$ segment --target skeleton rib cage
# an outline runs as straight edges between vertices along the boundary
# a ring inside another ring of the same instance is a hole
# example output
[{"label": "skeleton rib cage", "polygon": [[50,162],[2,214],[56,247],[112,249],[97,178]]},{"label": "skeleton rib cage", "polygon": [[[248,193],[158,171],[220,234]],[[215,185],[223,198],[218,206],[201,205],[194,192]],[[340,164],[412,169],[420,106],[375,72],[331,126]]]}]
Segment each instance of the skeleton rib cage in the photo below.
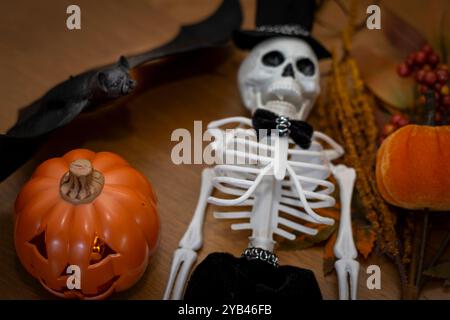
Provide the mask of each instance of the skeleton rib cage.
[{"label": "skeleton rib cage", "polygon": [[[213,149],[220,155],[227,160],[234,158],[248,164],[219,164],[214,167],[213,185],[219,192],[235,198],[229,199],[214,197],[209,197],[208,202],[220,206],[232,206],[251,207],[251,210],[246,210],[231,212],[215,212],[214,217],[221,219],[244,219],[248,221],[232,224],[232,230],[252,230],[250,246],[259,247],[272,251],[274,242],[271,235],[275,234],[289,240],[294,240],[296,235],[285,228],[314,236],[318,230],[295,222],[301,220],[318,224],[333,224],[334,220],[318,215],[313,209],[333,207],[336,201],[331,195],[335,188],[333,183],[326,180],[331,172],[329,156],[339,157],[343,152],[339,145],[321,133],[316,132],[311,146],[307,151],[294,146],[292,141],[286,141],[288,147],[283,155],[276,154],[284,150],[274,143],[275,139],[288,139],[287,137],[267,139],[268,144],[256,142],[256,134],[254,130],[247,130],[243,128],[236,128],[223,139],[219,135],[225,133],[218,127],[236,121],[241,125],[250,125],[250,120],[245,118],[230,118],[211,123],[208,127],[215,138]],[[279,180],[274,177],[275,166],[280,163],[285,165],[285,177]],[[330,150],[324,150],[319,142],[320,138],[327,140],[335,148]],[[275,160],[278,156],[288,158],[277,163]],[[253,134],[253,139],[244,139],[240,133],[247,136]],[[262,148],[264,152],[255,152],[257,148]],[[265,208],[260,208],[263,203]],[[250,160],[254,163],[249,165]]]}]

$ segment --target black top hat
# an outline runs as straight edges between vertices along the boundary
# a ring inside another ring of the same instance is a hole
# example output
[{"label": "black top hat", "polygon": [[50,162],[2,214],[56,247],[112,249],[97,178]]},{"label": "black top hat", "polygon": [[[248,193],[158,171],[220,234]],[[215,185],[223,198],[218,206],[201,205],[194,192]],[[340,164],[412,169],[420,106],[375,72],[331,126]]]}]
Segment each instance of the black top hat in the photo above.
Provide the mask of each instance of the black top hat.
[{"label": "black top hat", "polygon": [[256,30],[238,30],[234,32],[233,39],[237,47],[244,49],[250,49],[264,40],[274,37],[285,36],[298,38],[307,42],[312,48],[319,59],[331,57],[329,51],[319,42],[311,36],[311,32],[314,19],[316,4],[314,0],[258,0],[257,4],[256,21]]}]

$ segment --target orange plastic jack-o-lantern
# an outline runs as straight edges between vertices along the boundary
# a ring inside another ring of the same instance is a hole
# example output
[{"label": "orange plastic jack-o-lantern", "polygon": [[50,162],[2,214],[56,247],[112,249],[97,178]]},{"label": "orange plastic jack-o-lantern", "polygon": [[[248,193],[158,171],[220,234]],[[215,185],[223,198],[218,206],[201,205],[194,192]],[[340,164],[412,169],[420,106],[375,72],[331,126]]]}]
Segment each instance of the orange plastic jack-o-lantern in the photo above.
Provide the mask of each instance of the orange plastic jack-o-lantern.
[{"label": "orange plastic jack-o-lantern", "polygon": [[[106,297],[115,291],[122,291],[133,285],[143,274],[150,258],[156,250],[159,232],[159,222],[156,210],[156,199],[151,187],[145,177],[133,168],[122,158],[112,153],[106,152],[95,153],[84,149],[78,149],[68,153],[61,158],[53,158],[40,165],[21,191],[15,204],[15,247],[20,260],[28,272],[38,279],[46,289],[57,296],[100,299]],[[69,276],[75,275],[75,268],[79,271],[79,288],[68,285]]]},{"label": "orange plastic jack-o-lantern", "polygon": [[378,189],[385,200],[394,205],[409,209],[450,210],[450,126],[442,126],[434,127],[430,126],[408,125],[396,131],[385,140],[378,151],[376,170],[376,177]]}]

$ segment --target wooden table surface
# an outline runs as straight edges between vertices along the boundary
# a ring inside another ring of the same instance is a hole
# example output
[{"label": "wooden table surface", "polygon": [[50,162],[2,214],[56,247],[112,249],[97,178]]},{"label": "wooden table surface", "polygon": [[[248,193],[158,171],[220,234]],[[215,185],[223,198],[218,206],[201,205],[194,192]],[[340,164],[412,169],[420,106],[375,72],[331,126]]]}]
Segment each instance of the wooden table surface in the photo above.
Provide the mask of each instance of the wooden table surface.
[{"label": "wooden table surface", "polygon": [[[142,299],[161,299],[168,277],[172,254],[192,217],[199,191],[202,165],[174,165],[171,160],[171,150],[176,143],[171,141],[171,132],[180,127],[193,132],[194,120],[202,120],[204,127],[209,121],[230,116],[248,115],[240,100],[236,82],[236,72],[245,53],[231,47],[221,59],[210,59],[211,55],[189,56],[175,60],[171,60],[150,68],[151,77],[147,89],[98,114],[83,116],[52,136],[35,157],[0,185],[0,299],[53,299],[22,267],[16,256],[13,244],[13,225],[12,216],[14,201],[21,187],[39,163],[48,158],[61,155],[72,149],[82,147],[97,151],[112,151],[123,156],[149,179],[157,193],[161,228],[160,248],[142,279],[131,289],[122,293],[114,294],[112,298]],[[69,76],[93,67],[114,61],[122,54],[130,54],[160,45],[175,35],[180,24],[194,22],[208,15],[217,7],[219,0],[172,0],[122,1],[117,0],[77,1],[82,13],[82,30],[69,32],[65,27],[66,7],[73,1],[34,1],[16,0],[3,3],[0,15],[0,94],[2,101],[0,108],[0,129],[3,133],[14,123],[19,108],[26,105]],[[398,299],[400,294],[396,268],[386,258],[374,254],[366,261],[360,257],[359,295],[360,299]],[[215,220],[209,214],[206,220],[204,243],[199,255],[199,262],[210,252],[226,251],[239,256],[247,244],[248,233],[230,231],[230,222]],[[315,273],[325,299],[337,299],[337,283],[335,274],[324,277],[322,273],[322,246],[302,251],[278,252],[281,263],[312,269]],[[381,265],[382,290],[368,290],[366,286],[366,267],[371,264]],[[440,284],[432,283],[425,288],[422,299],[449,298],[448,292],[441,288]],[[252,27],[254,19],[254,0],[244,0],[245,26]],[[211,67],[198,69],[202,63]]]}]

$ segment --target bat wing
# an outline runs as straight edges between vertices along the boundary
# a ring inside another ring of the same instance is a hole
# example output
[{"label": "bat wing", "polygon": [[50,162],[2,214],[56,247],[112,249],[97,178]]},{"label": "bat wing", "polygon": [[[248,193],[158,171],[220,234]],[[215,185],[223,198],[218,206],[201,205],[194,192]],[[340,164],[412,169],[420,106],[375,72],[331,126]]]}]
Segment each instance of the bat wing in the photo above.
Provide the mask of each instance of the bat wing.
[{"label": "bat wing", "polygon": [[242,20],[242,12],[239,0],[224,0],[219,8],[210,16],[204,20],[191,25],[182,26],[178,35],[173,40],[162,46],[143,53],[138,55],[132,56],[127,58],[131,68],[135,67],[150,61],[180,53],[206,48],[225,45],[231,38],[232,32],[240,27]]},{"label": "bat wing", "polygon": [[89,89],[85,83],[89,83],[90,74],[84,74],[78,77],[72,78],[58,85],[52,89],[44,96],[30,105],[20,110],[18,119],[15,125],[7,131],[7,135],[21,138],[32,137],[43,135],[69,123],[89,104]]}]

